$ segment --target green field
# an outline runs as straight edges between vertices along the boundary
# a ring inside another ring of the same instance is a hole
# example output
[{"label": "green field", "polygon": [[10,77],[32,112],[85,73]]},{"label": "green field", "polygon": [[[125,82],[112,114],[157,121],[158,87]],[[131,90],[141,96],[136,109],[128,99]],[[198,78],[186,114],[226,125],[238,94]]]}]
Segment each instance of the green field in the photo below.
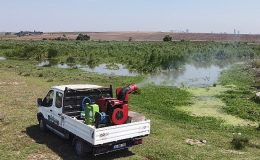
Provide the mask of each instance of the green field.
[{"label": "green field", "polygon": [[[36,42],[24,41],[0,41],[0,54],[8,59],[0,62],[0,155],[1,159],[77,159],[69,141],[65,141],[51,133],[41,133],[37,125],[36,112],[37,114],[36,98],[45,96],[50,86],[62,84],[94,83],[106,86],[111,85],[118,86],[141,82],[146,79],[146,75],[140,75],[135,77],[107,76],[90,73],[85,73],[77,69],[61,69],[53,67],[37,67],[38,60],[51,58],[61,62],[84,63],[94,66],[101,63],[115,63],[119,61],[125,64],[131,69],[146,73],[155,71],[160,67],[169,67],[177,60],[185,62],[191,59],[200,61],[205,60],[220,65],[227,59],[231,60],[243,57],[257,57],[259,53],[259,46],[240,43],[190,42],[172,42],[168,43],[156,42],[84,42],[70,41],[66,42],[52,41],[40,41]],[[216,87],[197,88],[156,86],[151,84],[142,88],[140,94],[131,94],[130,99],[130,109],[145,114],[151,121],[151,135],[145,138],[144,145],[135,147],[127,151],[112,153],[94,158],[97,159],[145,159],[149,160],[166,159],[260,159],[260,135],[257,129],[259,121],[260,107],[252,98],[256,89],[251,87],[254,83],[254,73],[250,71],[250,67],[245,64],[241,64],[223,72]],[[231,143],[234,133],[240,133],[245,136],[249,137],[249,143],[243,150],[235,150]],[[190,145],[184,142],[189,139],[207,140],[206,146]],[[24,60],[14,60],[21,58]],[[204,110],[209,111],[204,114]]]}]

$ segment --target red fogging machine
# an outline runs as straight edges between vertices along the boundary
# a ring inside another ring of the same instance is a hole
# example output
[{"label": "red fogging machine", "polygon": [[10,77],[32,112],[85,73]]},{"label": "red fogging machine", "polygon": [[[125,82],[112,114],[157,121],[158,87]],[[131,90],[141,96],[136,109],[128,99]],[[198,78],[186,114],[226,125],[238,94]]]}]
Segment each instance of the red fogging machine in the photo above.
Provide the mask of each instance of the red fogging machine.
[{"label": "red fogging machine", "polygon": [[[138,86],[135,84],[130,85],[125,87],[120,87],[116,89],[116,99],[114,98],[101,98],[96,101],[97,104],[99,105],[100,111],[101,112],[108,117],[109,117],[110,123],[114,125],[118,125],[123,124],[127,121],[128,117],[128,111],[129,105],[128,107],[129,94],[133,93],[134,91],[138,90]],[[100,113],[96,115],[96,125],[102,121],[102,117],[101,113]]]}]

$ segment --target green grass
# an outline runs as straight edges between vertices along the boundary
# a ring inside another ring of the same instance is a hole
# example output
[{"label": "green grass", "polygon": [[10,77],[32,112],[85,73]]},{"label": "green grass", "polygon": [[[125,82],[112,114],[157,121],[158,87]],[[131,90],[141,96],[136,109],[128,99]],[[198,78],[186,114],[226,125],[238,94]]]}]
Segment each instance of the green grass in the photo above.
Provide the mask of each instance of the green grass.
[{"label": "green grass", "polygon": [[227,104],[224,108],[225,109],[227,113],[238,116],[242,118],[260,122],[260,104],[255,102],[254,100],[254,96],[256,91],[256,89],[250,86],[254,86],[254,74],[251,70],[246,67],[239,65],[235,66],[230,69],[225,71],[223,74],[220,79],[221,84],[226,85],[233,85],[236,87],[231,90],[225,91],[222,95],[218,96]]},{"label": "green grass", "polygon": [[[171,159],[257,159],[260,155],[259,149],[252,147],[247,147],[241,151],[234,151],[231,143],[234,132],[239,132],[250,137],[250,141],[259,144],[260,140],[259,131],[252,127],[222,126],[223,121],[210,117],[198,117],[192,116],[185,112],[179,110],[180,106],[193,106],[192,95],[188,90],[176,88],[150,85],[142,88],[141,94],[132,94],[130,97],[130,109],[142,113],[151,120],[151,135],[145,138],[144,145],[132,148],[130,153],[126,152],[113,153],[101,156],[95,159]],[[136,77],[110,77],[89,73],[84,73],[78,70],[66,70],[55,68],[45,68],[39,69],[35,66],[36,62],[8,60],[0,62],[0,87],[1,91],[0,98],[0,155],[1,159],[78,159],[69,143],[50,133],[44,134],[39,131],[36,118],[37,108],[35,102],[37,97],[43,97],[52,85],[75,83],[91,83],[105,85],[112,84],[116,86],[141,82],[145,77],[140,76]],[[199,139],[206,139],[208,143],[204,146],[190,146],[185,143],[186,138]],[[195,94],[200,94],[199,91]]]}]

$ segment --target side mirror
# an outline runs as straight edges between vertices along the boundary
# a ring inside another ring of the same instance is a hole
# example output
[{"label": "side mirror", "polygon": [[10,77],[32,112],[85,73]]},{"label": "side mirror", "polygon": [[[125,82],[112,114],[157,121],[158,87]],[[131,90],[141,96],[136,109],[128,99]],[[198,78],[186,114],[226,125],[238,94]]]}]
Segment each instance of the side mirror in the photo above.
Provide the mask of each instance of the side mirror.
[{"label": "side mirror", "polygon": [[43,98],[38,98],[37,101],[38,108],[40,106],[42,106],[42,102],[43,104],[42,99]]}]

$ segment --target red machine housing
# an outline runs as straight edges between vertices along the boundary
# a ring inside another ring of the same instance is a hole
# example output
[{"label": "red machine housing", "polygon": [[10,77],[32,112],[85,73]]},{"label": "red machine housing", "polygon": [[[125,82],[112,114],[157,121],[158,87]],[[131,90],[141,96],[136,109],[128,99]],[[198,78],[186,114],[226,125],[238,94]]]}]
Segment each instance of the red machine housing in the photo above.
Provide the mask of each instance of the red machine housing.
[{"label": "red machine housing", "polygon": [[118,100],[125,101],[127,103],[129,99],[129,96],[128,95],[137,90],[138,90],[138,86],[135,84],[134,84],[127,86],[122,88],[122,87],[117,88],[116,91],[116,95]]},{"label": "red machine housing", "polygon": [[116,91],[116,95],[117,99],[111,98],[101,98],[95,102],[99,105],[100,109],[101,112],[105,112],[108,116],[109,115],[111,123],[115,125],[119,125],[122,124],[126,122],[128,118],[128,110],[129,106],[128,105],[128,101],[129,99],[128,94],[130,94],[138,89],[138,85],[134,84],[122,88],[122,87],[117,88]]},{"label": "red machine housing", "polygon": [[99,107],[100,112],[107,112],[107,110],[108,102],[109,98],[101,98],[97,100],[96,103],[97,105],[98,103]]},{"label": "red machine housing", "polygon": [[115,108],[112,114],[111,120],[113,124],[118,125],[122,124],[126,122],[128,118],[128,104],[123,104],[122,107],[118,108]]}]

